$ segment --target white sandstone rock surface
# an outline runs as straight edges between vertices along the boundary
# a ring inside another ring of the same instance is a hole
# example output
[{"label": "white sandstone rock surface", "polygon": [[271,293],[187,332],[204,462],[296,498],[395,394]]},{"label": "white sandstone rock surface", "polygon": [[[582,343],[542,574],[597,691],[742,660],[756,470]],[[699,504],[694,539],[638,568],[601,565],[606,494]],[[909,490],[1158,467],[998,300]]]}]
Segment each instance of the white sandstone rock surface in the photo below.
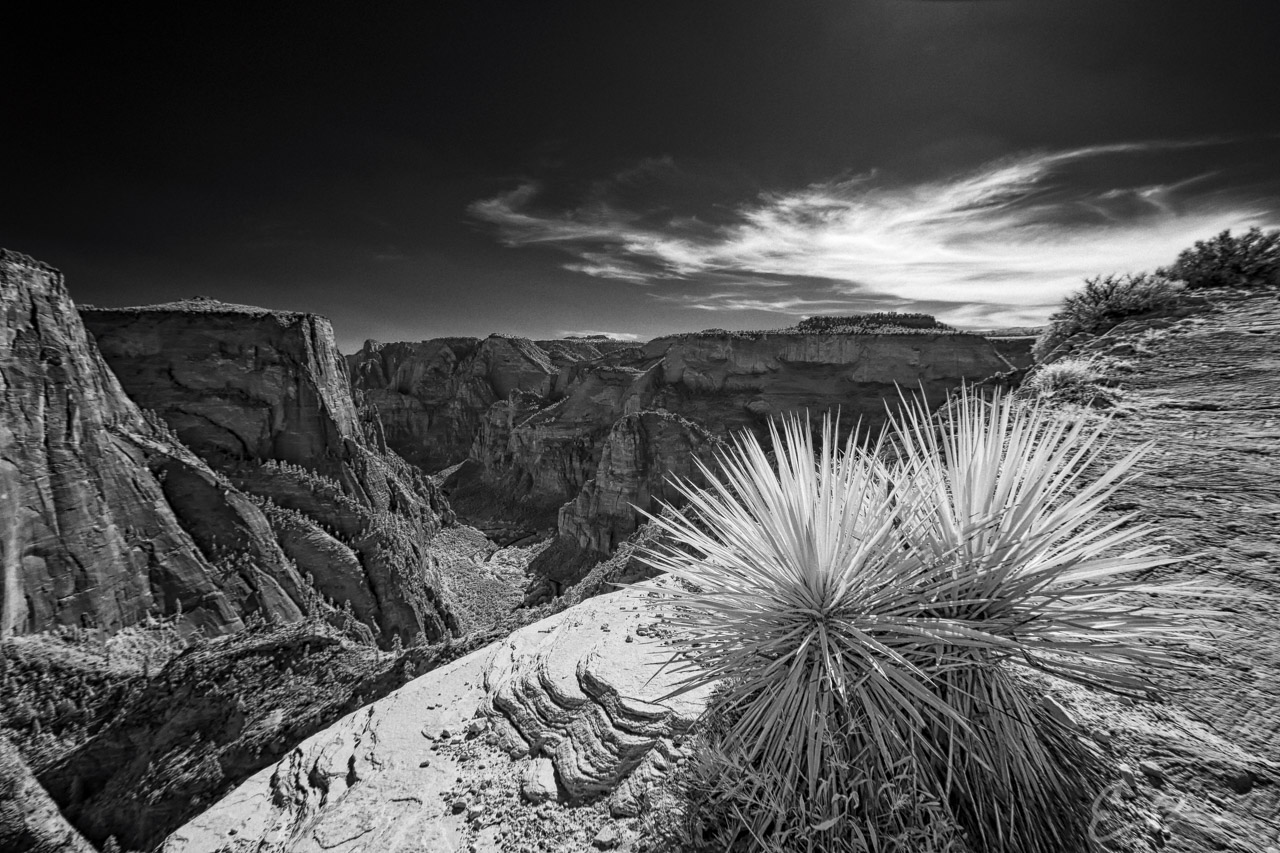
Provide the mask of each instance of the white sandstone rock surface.
[{"label": "white sandstone rock surface", "polygon": [[[645,790],[681,758],[681,739],[706,704],[706,689],[667,700],[677,675],[659,666],[669,655],[638,592],[624,591],[592,599],[518,631],[504,640],[425,675],[306,740],[281,761],[259,772],[164,842],[163,853],[213,853],[217,851],[315,851],[399,853],[405,851],[502,850],[519,842],[550,850],[565,832],[564,843],[588,842],[611,818],[635,815]],[[557,797],[572,803],[596,802],[596,809],[565,809],[554,802]],[[524,787],[539,789],[536,797],[521,796]],[[565,824],[547,809],[563,810]]]}]

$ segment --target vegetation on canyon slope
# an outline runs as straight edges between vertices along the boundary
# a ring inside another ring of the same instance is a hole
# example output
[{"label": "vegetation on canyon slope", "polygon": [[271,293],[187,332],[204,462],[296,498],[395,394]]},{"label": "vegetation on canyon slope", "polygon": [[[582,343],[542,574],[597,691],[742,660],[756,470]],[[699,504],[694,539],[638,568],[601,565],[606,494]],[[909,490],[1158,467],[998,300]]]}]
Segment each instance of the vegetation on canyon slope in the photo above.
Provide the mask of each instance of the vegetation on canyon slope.
[{"label": "vegetation on canyon slope", "polygon": [[1127,318],[1168,310],[1183,302],[1188,293],[1215,287],[1263,288],[1280,286],[1280,230],[1265,232],[1255,227],[1238,236],[1225,231],[1182,252],[1172,265],[1158,269],[1155,273],[1099,275],[1086,280],[1083,288],[1067,296],[1034,346],[1033,353],[1038,363],[1066,357],[1069,342],[1074,338],[1085,338],[1106,332]]}]

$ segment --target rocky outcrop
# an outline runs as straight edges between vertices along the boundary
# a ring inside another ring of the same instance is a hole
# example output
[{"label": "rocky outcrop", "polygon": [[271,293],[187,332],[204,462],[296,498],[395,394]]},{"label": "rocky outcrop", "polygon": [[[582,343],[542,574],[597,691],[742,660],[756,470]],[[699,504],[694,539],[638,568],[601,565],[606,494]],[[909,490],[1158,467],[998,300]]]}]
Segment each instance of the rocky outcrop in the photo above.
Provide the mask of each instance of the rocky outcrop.
[{"label": "rocky outcrop", "polygon": [[575,499],[562,507],[558,521],[559,534],[571,538],[582,548],[602,556],[612,553],[622,541],[633,534],[642,520],[637,508],[651,513],[660,510],[660,502],[671,503],[678,495],[671,478],[703,483],[699,463],[713,467],[715,452],[725,446],[721,439],[692,421],[664,411],[646,411],[624,416],[615,422],[605,441],[594,477],[585,484]]},{"label": "rocky outcrop", "polygon": [[205,458],[219,453],[233,458],[274,459],[308,467],[339,480],[348,454],[343,443],[361,438],[344,360],[338,354],[329,321],[316,315],[278,312],[205,300],[124,309],[84,309],[80,313],[104,357],[132,400],[160,415],[182,442]]},{"label": "rocky outcrop", "polygon": [[1015,370],[1024,370],[1033,366],[1035,362],[1032,352],[1037,337],[1024,335],[1005,337],[992,336],[988,338],[996,348],[997,352],[1009,362]]},{"label": "rocky outcrop", "polygon": [[104,724],[72,748],[31,763],[32,769],[70,822],[98,846],[114,835],[123,850],[151,850],[171,832],[259,770],[285,758],[297,743],[420,675],[495,640],[495,632],[481,633],[453,644],[410,648],[399,654],[384,653],[315,619],[283,626],[255,628],[192,646],[147,679],[133,677],[130,690],[110,708]]},{"label": "rocky outcrop", "polygon": [[[59,624],[114,629],[137,622],[151,612],[183,612],[187,625],[216,633],[241,627],[241,614],[257,608],[286,619],[299,613],[285,587],[290,582],[279,551],[265,534],[265,521],[253,506],[229,496],[224,482],[138,410],[102,360],[74,308],[60,272],[24,256],[3,251],[0,262],[0,450],[0,636],[44,630]],[[241,541],[263,568],[251,574],[220,561],[212,540],[221,533],[223,545]]]},{"label": "rocky outcrop", "polygon": [[485,413],[491,405],[515,392],[545,395],[550,391],[555,369],[546,352],[527,339],[493,335],[483,341],[465,338],[434,339],[418,343],[381,343],[369,340],[351,359],[353,389],[377,410],[386,431],[388,445],[410,461],[427,470],[435,470],[464,460]]},{"label": "rocky outcrop", "polygon": [[[637,594],[622,593],[595,599],[517,631],[502,642],[449,664],[333,724],[261,771],[169,837],[161,849],[168,853],[246,849],[303,850],[498,850],[498,831],[526,820],[539,824],[536,807],[565,814],[565,823],[554,820],[555,832],[569,834],[574,811],[558,806],[606,797],[613,815],[635,814],[646,789],[664,777],[684,755],[680,742],[706,703],[706,690],[664,700],[676,677],[657,666],[667,655]],[[595,811],[589,815],[597,824],[608,819]]]},{"label": "rocky outcrop", "polygon": [[[329,321],[313,315],[275,312],[205,300],[192,301],[128,309],[89,309],[82,313],[105,358],[133,400],[158,414],[180,439],[238,490],[254,497],[297,574],[310,575],[321,601],[341,608],[347,601],[387,645],[396,637],[408,645],[420,636],[435,642],[458,628],[439,592],[441,585],[426,552],[426,543],[449,513],[435,486],[398,456],[384,451],[376,417],[358,409],[352,397],[346,361],[338,354]],[[301,587],[300,580],[291,579],[286,588]]]},{"label": "rocky outcrop", "polygon": [[659,513],[663,504],[679,504],[682,499],[671,478],[677,478],[700,485],[705,483],[699,463],[714,469],[716,452],[723,448],[725,442],[696,423],[664,411],[648,411],[626,415],[615,422],[604,442],[595,476],[586,482],[575,499],[563,505],[559,511],[556,540],[531,563],[529,572],[533,579],[526,593],[526,604],[538,604],[560,595],[583,580],[597,563],[614,553],[645,521],[644,513]]}]

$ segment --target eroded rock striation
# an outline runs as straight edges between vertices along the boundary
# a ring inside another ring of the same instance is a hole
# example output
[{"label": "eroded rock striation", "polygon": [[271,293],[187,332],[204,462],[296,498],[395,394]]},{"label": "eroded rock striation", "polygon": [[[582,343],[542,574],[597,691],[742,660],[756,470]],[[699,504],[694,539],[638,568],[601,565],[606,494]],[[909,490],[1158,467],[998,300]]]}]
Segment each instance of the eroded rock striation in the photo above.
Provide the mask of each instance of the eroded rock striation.
[{"label": "eroded rock striation", "polygon": [[[449,513],[434,484],[397,455],[386,451],[376,417],[360,410],[352,397],[347,364],[337,350],[329,321],[314,315],[273,311],[206,300],[192,301],[127,309],[89,309],[81,312],[107,362],[135,401],[156,413],[188,447],[260,507],[278,547],[315,588],[320,603],[333,608],[349,604],[359,619],[376,630],[384,646],[397,637],[406,645],[421,636],[433,642],[457,630],[456,622],[439,593],[441,586],[425,546]],[[242,562],[236,544],[225,545]]]},{"label": "eroded rock striation", "polygon": [[[265,768],[169,837],[161,849],[168,853],[268,848],[281,851],[428,850],[499,850],[496,834],[485,827],[498,809],[519,808],[520,799],[580,801],[606,797],[613,815],[636,815],[645,790],[662,780],[685,753],[680,743],[705,705],[706,689],[665,700],[673,675],[657,667],[667,657],[638,594],[622,593],[594,599],[536,623],[410,683],[302,742],[279,762]],[[518,793],[522,778],[530,791]]]},{"label": "eroded rock striation", "polygon": [[[464,460],[488,407],[518,391],[545,396],[550,391],[556,370],[549,355],[530,340],[494,335],[486,339],[446,338],[413,343],[381,343],[368,340],[361,350],[349,358],[353,386],[378,413],[386,431],[388,444],[407,459],[430,471]],[[556,351],[560,361],[572,360],[573,350]]]},{"label": "eroded rock striation", "polygon": [[[288,587],[297,585],[258,508],[231,493],[227,483],[141,412],[107,368],[75,309],[60,272],[15,252],[0,252],[0,421],[0,636],[38,631],[62,624],[115,630],[143,619],[149,613],[182,611],[187,625],[215,633],[240,627],[242,614],[256,609],[285,619],[300,615]],[[260,568],[254,572],[221,561],[214,539],[237,544]]]}]

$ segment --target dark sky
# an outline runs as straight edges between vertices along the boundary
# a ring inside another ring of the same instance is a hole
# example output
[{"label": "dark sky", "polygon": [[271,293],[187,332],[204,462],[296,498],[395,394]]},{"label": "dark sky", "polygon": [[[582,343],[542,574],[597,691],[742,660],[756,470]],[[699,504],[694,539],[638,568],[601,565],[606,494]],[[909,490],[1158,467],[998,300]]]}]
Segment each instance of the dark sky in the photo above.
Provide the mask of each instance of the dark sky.
[{"label": "dark sky", "polygon": [[1280,18],[1274,0],[869,0],[472,3],[446,11],[428,3],[266,4],[242,12],[211,4],[171,4],[169,15],[130,12],[125,4],[98,4],[95,12],[45,6],[43,21],[9,18],[0,42],[0,243],[61,267],[78,302],[125,306],[197,295],[326,314],[347,351],[368,337],[397,340],[500,331],[536,336],[598,332],[652,336],[673,330],[785,327],[807,313],[923,309],[968,327],[1039,321],[1086,274],[1154,269],[1190,243],[1228,227],[1280,226]]}]

